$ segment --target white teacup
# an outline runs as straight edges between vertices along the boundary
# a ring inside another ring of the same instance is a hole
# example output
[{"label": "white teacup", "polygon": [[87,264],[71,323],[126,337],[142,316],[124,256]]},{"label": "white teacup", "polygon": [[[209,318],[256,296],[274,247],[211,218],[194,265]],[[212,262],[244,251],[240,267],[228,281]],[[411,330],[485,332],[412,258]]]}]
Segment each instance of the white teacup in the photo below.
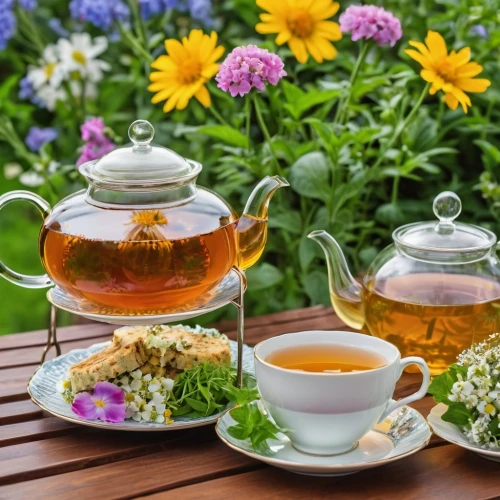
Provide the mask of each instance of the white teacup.
[{"label": "white teacup", "polygon": [[[257,383],[264,404],[278,425],[291,430],[288,435],[294,447],[306,453],[318,455],[332,455],[346,452],[354,448],[359,440],[378,422],[384,419],[397,408],[423,398],[426,394],[431,379],[427,363],[421,357],[409,357],[402,359],[397,348],[384,340],[358,333],[335,331],[308,331],[278,336],[259,343],[255,348],[255,363]],[[267,357],[276,351],[290,347],[326,344],[360,349],[374,353],[386,361],[384,366],[359,372],[325,373],[295,371],[273,365],[266,361]],[[423,381],[419,391],[396,402],[391,401],[395,386],[405,367],[412,364],[417,364],[423,374]]]}]

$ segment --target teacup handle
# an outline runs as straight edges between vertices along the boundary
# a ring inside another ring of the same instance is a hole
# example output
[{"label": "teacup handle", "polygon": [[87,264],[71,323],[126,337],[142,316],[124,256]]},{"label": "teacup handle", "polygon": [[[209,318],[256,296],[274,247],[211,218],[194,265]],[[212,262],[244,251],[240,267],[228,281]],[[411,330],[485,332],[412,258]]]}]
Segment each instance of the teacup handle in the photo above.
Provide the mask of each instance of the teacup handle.
[{"label": "teacup handle", "polygon": [[417,357],[407,357],[400,360],[400,370],[398,378],[399,379],[405,368],[410,365],[414,364],[418,366],[423,376],[423,380],[420,388],[417,392],[397,401],[389,404],[378,421],[379,424],[381,422],[396,409],[400,407],[421,399],[425,397],[430,383],[430,374],[428,366],[424,359]]},{"label": "teacup handle", "polygon": [[[28,288],[42,288],[54,285],[47,274],[38,276],[31,276],[18,273],[8,267],[0,261],[0,276],[17,285]],[[44,219],[51,213],[51,206],[42,198],[36,194],[26,191],[19,190],[17,191],[13,191],[0,196],[0,209],[13,201],[17,201],[22,200],[27,201],[35,205],[41,213]]]}]

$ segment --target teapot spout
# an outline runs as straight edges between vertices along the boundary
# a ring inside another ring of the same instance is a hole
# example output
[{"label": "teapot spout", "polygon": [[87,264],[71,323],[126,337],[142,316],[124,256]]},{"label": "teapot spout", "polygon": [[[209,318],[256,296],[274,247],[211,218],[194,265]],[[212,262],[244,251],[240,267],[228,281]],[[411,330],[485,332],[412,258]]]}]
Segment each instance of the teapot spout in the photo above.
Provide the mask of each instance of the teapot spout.
[{"label": "teapot spout", "polygon": [[283,177],[277,176],[265,176],[253,190],[246,204],[243,214],[238,221],[236,227],[236,231],[238,236],[239,248],[237,265],[242,270],[246,269],[253,265],[259,259],[263,252],[267,239],[267,225],[268,209],[270,201],[273,195],[279,188],[289,186],[289,184]]},{"label": "teapot spout", "polygon": [[335,311],[342,321],[352,328],[361,330],[365,323],[363,303],[362,304],[361,293],[362,287],[353,277],[349,269],[344,255],[337,241],[329,234],[323,230],[319,230],[311,232],[308,237],[317,242],[322,248],[325,254],[328,268],[329,285],[331,301]]}]

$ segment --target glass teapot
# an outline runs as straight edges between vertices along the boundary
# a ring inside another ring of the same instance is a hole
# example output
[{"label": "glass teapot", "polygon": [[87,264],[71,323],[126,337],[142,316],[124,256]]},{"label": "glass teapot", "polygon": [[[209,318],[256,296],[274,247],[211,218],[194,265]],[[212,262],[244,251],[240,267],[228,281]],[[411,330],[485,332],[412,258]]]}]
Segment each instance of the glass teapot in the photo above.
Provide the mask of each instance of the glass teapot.
[{"label": "glass teapot", "polygon": [[132,144],[115,150],[100,159],[85,163],[78,168],[89,184],[88,188],[64,199],[52,209],[47,202],[35,194],[24,191],[14,191],[0,197],[0,208],[13,200],[25,200],[37,205],[44,218],[39,239],[39,250],[47,276],[29,276],[18,274],[0,262],[0,275],[16,284],[31,288],[49,287],[54,284],[75,299],[89,301],[92,305],[105,306],[111,314],[130,313],[143,313],[181,306],[185,307],[195,300],[198,307],[202,297],[217,286],[235,264],[242,270],[252,266],[261,256],[266,242],[268,205],[274,191],[289,184],[282,177],[265,177],[251,193],[241,218],[218,194],[195,184],[203,165],[194,161],[185,159],[170,149],[151,144],[155,131],[148,121],[138,120],[129,127],[129,134]]},{"label": "glass teapot", "polygon": [[458,354],[475,342],[486,340],[489,335],[500,331],[500,266],[496,253],[496,237],[490,230],[454,221],[462,211],[459,197],[451,192],[443,192],[434,199],[433,210],[439,221],[408,224],[395,230],[393,234],[394,243],[383,250],[374,260],[360,284],[352,277],[340,247],[333,237],[324,231],[314,231],[308,236],[320,244],[326,255],[332,304],[339,317],[350,327],[364,331],[395,344],[404,356],[415,355],[425,358],[433,375],[439,374],[455,361]]}]

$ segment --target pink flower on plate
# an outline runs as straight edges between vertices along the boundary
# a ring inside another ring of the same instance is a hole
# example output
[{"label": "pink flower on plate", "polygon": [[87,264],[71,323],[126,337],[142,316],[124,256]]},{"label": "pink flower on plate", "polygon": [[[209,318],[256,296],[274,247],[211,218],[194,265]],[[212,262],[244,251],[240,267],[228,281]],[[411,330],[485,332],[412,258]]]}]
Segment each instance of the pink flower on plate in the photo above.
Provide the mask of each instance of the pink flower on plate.
[{"label": "pink flower on plate", "polygon": [[402,30],[400,20],[383,8],[372,5],[364,5],[362,6],[350,6],[341,15],[339,19],[340,23],[340,28],[343,33],[351,33],[351,38],[353,42],[361,39],[372,39],[380,46],[390,43],[391,47],[402,37]]},{"label": "pink flower on plate", "polygon": [[242,96],[250,92],[253,87],[260,91],[264,90],[266,84],[276,85],[287,73],[283,70],[284,66],[283,62],[279,56],[266,50],[253,45],[236,47],[227,57],[220,67],[216,79],[219,88],[226,92],[230,92],[233,98],[238,95]]},{"label": "pink flower on plate", "polygon": [[72,406],[72,411],[79,417],[90,420],[101,420],[116,423],[121,422],[125,419],[126,413],[125,395],[124,391],[115,385],[108,382],[98,382],[95,387],[93,393],[85,392],[78,393],[75,397]]}]

